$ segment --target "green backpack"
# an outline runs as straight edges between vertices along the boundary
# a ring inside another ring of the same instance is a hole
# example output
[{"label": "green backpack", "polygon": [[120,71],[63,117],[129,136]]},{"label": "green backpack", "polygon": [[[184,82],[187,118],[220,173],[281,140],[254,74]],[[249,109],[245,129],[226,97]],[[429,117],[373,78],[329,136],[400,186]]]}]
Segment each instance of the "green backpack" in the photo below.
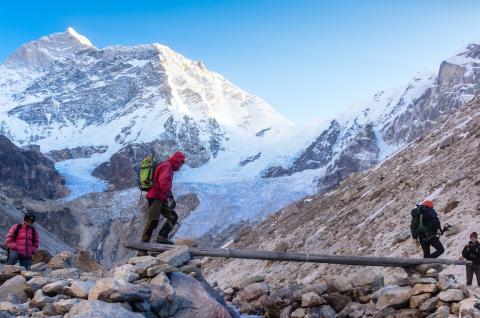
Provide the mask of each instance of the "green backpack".
[{"label": "green backpack", "polygon": [[422,234],[426,234],[427,232],[427,227],[424,222],[423,217],[423,213],[425,209],[425,207],[421,205],[419,205],[415,208],[411,212],[412,217],[410,229],[411,228],[412,237],[417,240]]},{"label": "green backpack", "polygon": [[149,191],[153,186],[154,180],[154,174],[157,164],[154,160],[154,154],[150,154],[143,159],[140,164],[139,179],[139,184],[141,191]]}]

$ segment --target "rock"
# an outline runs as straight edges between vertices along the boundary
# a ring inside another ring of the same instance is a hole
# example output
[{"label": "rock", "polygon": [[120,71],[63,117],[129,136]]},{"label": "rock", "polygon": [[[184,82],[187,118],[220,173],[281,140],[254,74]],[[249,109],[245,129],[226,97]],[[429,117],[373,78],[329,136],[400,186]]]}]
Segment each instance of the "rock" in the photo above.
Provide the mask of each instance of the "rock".
[{"label": "rock", "polygon": [[296,310],[292,312],[290,317],[293,318],[301,318],[305,317],[306,313],[305,309],[301,308],[300,308],[296,309]]},{"label": "rock", "polygon": [[263,275],[256,275],[252,276],[249,276],[243,279],[235,285],[233,286],[234,288],[239,290],[243,289],[247,286],[253,283],[266,281],[265,280],[265,276]]},{"label": "rock", "polygon": [[435,278],[427,277],[410,276],[409,278],[408,276],[408,282],[412,287],[418,284],[437,284],[437,280]]},{"label": "rock", "polygon": [[198,247],[198,243],[197,242],[194,238],[188,237],[182,237],[184,238],[180,238],[175,241],[175,245],[177,246],[181,246],[194,247]]},{"label": "rock", "polygon": [[25,269],[23,266],[13,265],[4,265],[3,268],[3,273],[8,274],[21,274],[22,271],[25,271]]},{"label": "rock", "polygon": [[56,281],[52,283],[45,285],[42,289],[44,293],[48,295],[52,295],[63,294],[67,288],[68,287],[70,286],[71,282],[64,280],[60,281]]},{"label": "rock", "polygon": [[146,277],[147,275],[147,270],[150,268],[161,264],[165,262],[161,260],[154,258],[155,259],[148,260],[137,264],[133,266],[132,271],[133,272],[137,274],[141,277]]},{"label": "rock", "polygon": [[45,305],[47,303],[51,303],[54,301],[52,297],[46,296],[42,289],[40,289],[36,291],[32,300],[29,305],[32,308],[37,308],[42,309]]},{"label": "rock", "polygon": [[34,272],[40,272],[45,271],[46,267],[47,269],[47,264],[43,262],[38,262],[40,263],[35,264],[30,267],[30,270]]},{"label": "rock", "polygon": [[281,310],[279,314],[279,318],[290,318],[292,313],[292,309],[293,310],[291,306],[289,306]]},{"label": "rock", "polygon": [[414,286],[411,293],[413,295],[417,295],[425,293],[435,293],[437,290],[437,288],[435,284],[418,284]]},{"label": "rock", "polygon": [[88,298],[88,294],[95,284],[95,282],[91,280],[86,280],[88,281],[73,281],[70,287],[65,288],[64,291],[69,296],[77,298],[86,299]]},{"label": "rock", "polygon": [[69,313],[65,315],[65,318],[89,318],[93,317],[98,318],[110,318],[114,317],[131,318],[145,318],[142,314],[138,313],[134,313],[126,309],[121,304],[113,303],[108,303],[98,300],[83,300],[73,306]]},{"label": "rock", "polygon": [[121,288],[126,286],[130,286],[133,285],[123,280],[111,278],[103,278],[95,283],[95,284],[92,289],[91,287],[89,294],[88,295],[88,300],[95,300],[99,299],[100,294],[101,294],[108,291],[113,291],[119,288]]},{"label": "rock", "polygon": [[3,283],[0,287],[0,301],[8,301],[13,298],[17,299],[21,303],[25,302],[27,298],[26,290],[27,286],[25,278],[21,275],[17,275],[9,279]]},{"label": "rock", "polygon": [[233,288],[229,287],[227,288],[223,291],[223,292],[225,295],[230,296],[234,294],[235,292],[235,290]]},{"label": "rock", "polygon": [[42,276],[40,273],[31,271],[22,271],[21,274],[27,281],[35,277]]},{"label": "rock", "polygon": [[21,306],[13,304],[9,302],[0,302],[0,318],[2,317],[1,315],[2,313],[6,313],[17,316],[17,317],[22,315],[25,314],[26,310]]},{"label": "rock", "polygon": [[43,315],[48,316],[57,316],[57,313],[55,308],[52,303],[46,303],[42,310]]},{"label": "rock", "polygon": [[462,301],[465,297],[463,291],[459,289],[450,289],[441,292],[436,296],[442,301],[447,302],[451,302],[455,301],[457,302]]},{"label": "rock", "polygon": [[170,265],[174,267],[178,267],[189,261],[191,258],[189,250],[188,252],[188,247],[184,246],[180,246],[162,253],[156,257],[163,262]]},{"label": "rock", "polygon": [[375,291],[383,287],[384,285],[384,279],[383,275],[378,274],[370,270],[359,271],[356,275],[354,275],[351,282],[353,287],[372,287],[373,291]]},{"label": "rock", "polygon": [[395,245],[403,242],[411,238],[411,234],[409,230],[405,230],[401,232],[394,236],[393,241],[392,240],[393,245]]},{"label": "rock", "polygon": [[162,285],[151,285],[151,295],[148,301],[150,306],[150,310],[159,317],[169,317],[174,315],[178,310],[179,305],[174,287],[170,284],[164,284]]},{"label": "rock", "polygon": [[400,309],[388,315],[387,316],[387,317],[392,318],[417,318],[421,317],[421,314],[418,309]]},{"label": "rock", "polygon": [[453,275],[441,275],[438,280],[437,287],[439,290],[443,291],[449,289],[458,289],[458,284],[457,284]]},{"label": "rock", "polygon": [[[443,270],[443,266],[440,264],[424,264],[416,266],[412,269],[421,275],[427,275],[427,272],[432,269],[436,270],[435,271],[435,272],[430,271],[430,275],[434,274],[436,272],[437,274]],[[431,277],[436,277],[434,276],[428,276]]]},{"label": "rock", "polygon": [[260,282],[258,283],[254,283],[247,286],[239,293],[240,299],[245,302],[248,302],[257,299],[261,296],[263,295],[267,295],[269,291],[269,289],[268,285],[264,282]]},{"label": "rock", "polygon": [[127,286],[114,288],[116,289],[105,290],[99,293],[98,298],[100,300],[108,302],[142,302],[150,298],[151,292],[150,288],[145,285],[136,285],[128,284]]},{"label": "rock", "polygon": [[459,303],[452,303],[451,307],[450,305],[450,310],[452,313],[453,314],[457,316],[459,315],[460,307]]},{"label": "rock", "polygon": [[[425,274],[426,277],[438,278],[439,276],[439,272],[442,270],[438,270],[434,268],[430,268],[430,270],[429,268]],[[443,268],[442,269],[443,271]]]},{"label": "rock", "polygon": [[48,251],[39,249],[32,257],[32,267],[40,263],[48,264],[48,263],[52,258],[52,256]]},{"label": "rock", "polygon": [[70,311],[74,305],[75,305],[81,301],[80,299],[74,299],[76,298],[71,299],[61,300],[57,302],[52,303],[55,309],[55,312],[59,315],[63,315]]},{"label": "rock", "polygon": [[389,307],[393,307],[405,304],[409,302],[411,294],[412,288],[413,287],[407,286],[403,287],[385,287],[380,290],[378,298],[376,304],[376,309],[383,309]]},{"label": "rock", "polygon": [[215,295],[209,286],[201,283],[188,275],[178,272],[174,272],[170,274],[170,280],[173,287],[175,288],[179,313],[180,311],[184,317],[209,318],[228,318],[232,317],[222,299],[219,295]]},{"label": "rock", "polygon": [[321,296],[328,292],[328,286],[327,284],[322,282],[323,283],[319,283],[313,284],[299,290],[293,292],[293,296],[295,300],[300,301],[302,300],[302,295],[310,292],[314,292],[318,295]]},{"label": "rock", "polygon": [[66,268],[64,269],[59,269],[51,271],[48,275],[53,278],[58,280],[63,279],[73,279],[77,280],[81,278],[80,277],[81,274],[78,268]]},{"label": "rock", "polygon": [[154,277],[160,274],[161,273],[170,273],[175,271],[179,271],[180,270],[168,264],[161,264],[156,266],[148,268],[147,271],[147,277]]},{"label": "rock", "polygon": [[324,278],[323,278],[328,287],[328,290],[332,292],[340,292],[338,293],[346,292],[352,288],[351,282],[345,277],[344,276],[336,275],[325,275]]},{"label": "rock", "polygon": [[472,310],[477,308],[480,304],[480,302],[477,298],[473,297],[471,297],[461,301],[458,303],[459,307],[459,313],[461,317],[465,317],[471,315],[472,315]]},{"label": "rock", "polygon": [[151,285],[156,285],[161,286],[165,284],[170,284],[170,280],[168,278],[165,273],[164,274],[163,272],[159,274],[151,280]]},{"label": "rock", "polygon": [[356,313],[359,317],[363,317],[363,315],[365,311],[365,305],[363,305],[359,303],[354,302],[350,302],[338,313],[336,317],[339,318],[343,318],[350,317],[352,318],[352,313]]},{"label": "rock", "polygon": [[336,317],[336,313],[334,309],[330,306],[326,305],[322,305],[324,306],[310,308],[307,310],[307,314],[308,313],[306,317],[313,318],[334,318]]},{"label": "rock", "polygon": [[48,267],[54,270],[68,268],[66,267],[71,267],[71,263],[72,253],[67,251],[65,251],[61,253],[54,256],[48,263]]},{"label": "rock", "polygon": [[141,256],[133,257],[128,260],[128,264],[135,265],[148,261],[154,261],[157,259],[153,256],[147,255],[145,256]]},{"label": "rock", "polygon": [[[278,317],[280,314],[283,308],[290,306],[293,308],[296,302],[293,295],[296,290],[294,286],[293,288],[282,288],[271,293],[267,296],[262,297],[257,301],[261,303],[260,304],[266,316],[273,317]],[[231,290],[235,293],[234,289]],[[233,295],[228,296],[231,298]]]},{"label": "rock", "polygon": [[31,279],[26,283],[27,287],[26,291],[31,295],[33,295],[36,291],[40,289],[44,286],[53,282],[55,281],[52,278],[48,277],[35,277]]},{"label": "rock", "polygon": [[312,307],[316,306],[325,305],[326,304],[326,300],[314,292],[310,292],[305,294],[302,296],[301,306],[304,307]]},{"label": "rock", "polygon": [[126,281],[127,282],[132,282],[136,280],[140,277],[138,274],[133,272],[133,270],[134,266],[130,264],[128,264],[118,267],[114,270],[114,275],[113,273],[114,278]]},{"label": "rock", "polygon": [[420,305],[432,297],[430,293],[424,293],[426,294],[415,295],[411,297],[410,302],[410,307],[411,309],[415,309],[419,307]]},{"label": "rock", "polygon": [[97,262],[95,260],[88,251],[84,250],[82,250],[73,256],[73,266],[79,269],[84,272],[92,272],[97,271],[102,269],[102,266]]},{"label": "rock", "polygon": [[426,317],[429,318],[449,318],[449,313],[450,311],[448,306],[441,306],[432,314]]},{"label": "rock", "polygon": [[353,300],[349,297],[345,295],[343,295],[339,293],[334,292],[327,295],[325,297],[329,304],[334,308],[336,312],[339,312],[344,309],[345,306]]},{"label": "rock", "polygon": [[433,297],[423,302],[419,307],[420,310],[423,311],[434,311],[437,307],[436,305],[439,299],[437,298],[439,297]]}]

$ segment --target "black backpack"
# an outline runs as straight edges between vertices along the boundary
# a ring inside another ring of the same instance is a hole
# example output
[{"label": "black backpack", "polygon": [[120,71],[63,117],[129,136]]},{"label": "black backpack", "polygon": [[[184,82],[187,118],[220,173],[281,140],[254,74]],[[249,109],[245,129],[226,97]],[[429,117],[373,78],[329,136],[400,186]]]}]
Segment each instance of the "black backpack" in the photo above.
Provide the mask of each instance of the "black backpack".
[{"label": "black backpack", "polygon": [[417,239],[424,234],[427,234],[427,226],[424,221],[423,211],[424,212],[425,211],[425,207],[421,205],[417,205],[417,207],[411,211],[411,217],[412,215],[411,223],[410,227],[412,236],[415,239]]}]

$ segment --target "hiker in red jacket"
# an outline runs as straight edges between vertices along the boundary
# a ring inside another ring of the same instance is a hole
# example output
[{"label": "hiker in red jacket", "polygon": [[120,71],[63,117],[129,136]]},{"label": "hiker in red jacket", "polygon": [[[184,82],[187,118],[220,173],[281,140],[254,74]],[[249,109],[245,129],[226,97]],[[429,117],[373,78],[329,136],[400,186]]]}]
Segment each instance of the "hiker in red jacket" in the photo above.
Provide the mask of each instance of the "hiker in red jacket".
[{"label": "hiker in red jacket", "polygon": [[8,257],[8,264],[13,265],[19,262],[21,266],[25,267],[26,271],[30,269],[32,257],[39,248],[39,235],[33,226],[36,217],[31,213],[26,213],[22,224],[16,224],[11,227],[6,237],[6,244],[9,252]]},{"label": "hiker in red jacket", "polygon": [[[158,226],[160,214],[164,216],[167,220],[159,232],[156,243],[171,244],[173,243],[168,239],[169,234],[174,227],[178,219],[178,216],[174,210],[176,203],[172,193],[173,173],[179,170],[185,162],[185,156],[182,152],[177,151],[167,160],[159,164],[155,170],[153,181],[153,187],[148,191],[146,196],[148,200],[148,213],[147,222],[144,229],[141,241],[144,242],[149,242],[152,234],[156,227]],[[146,255],[146,251],[139,251],[138,255]]]}]

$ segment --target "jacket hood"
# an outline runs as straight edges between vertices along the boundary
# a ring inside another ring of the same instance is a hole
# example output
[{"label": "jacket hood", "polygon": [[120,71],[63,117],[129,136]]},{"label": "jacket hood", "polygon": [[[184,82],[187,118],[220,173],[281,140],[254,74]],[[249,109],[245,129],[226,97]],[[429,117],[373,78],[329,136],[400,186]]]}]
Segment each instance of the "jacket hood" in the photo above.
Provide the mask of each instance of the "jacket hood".
[{"label": "jacket hood", "polygon": [[174,153],[168,160],[171,164],[174,171],[178,171],[184,163],[185,161],[185,155],[180,151],[178,151]]}]

